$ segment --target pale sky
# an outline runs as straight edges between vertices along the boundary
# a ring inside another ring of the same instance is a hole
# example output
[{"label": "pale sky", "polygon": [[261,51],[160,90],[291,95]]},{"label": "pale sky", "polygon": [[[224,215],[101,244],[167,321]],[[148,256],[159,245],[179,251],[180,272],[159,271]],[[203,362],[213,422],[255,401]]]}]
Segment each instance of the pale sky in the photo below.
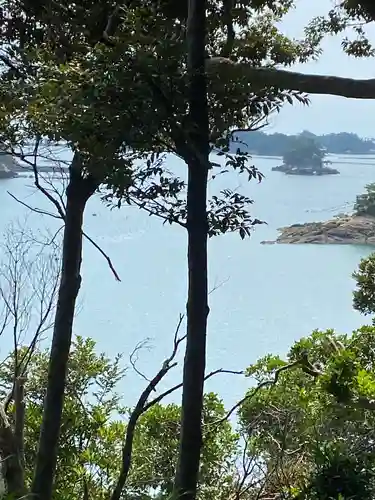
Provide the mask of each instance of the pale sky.
[{"label": "pale sky", "polygon": [[[301,132],[304,128],[318,134],[343,131],[356,133],[363,137],[375,137],[375,100],[360,100],[348,99],[330,96],[310,96],[311,102],[310,107],[305,107],[296,103],[293,107],[289,105],[285,105],[280,114],[271,119],[270,125],[264,130],[269,133],[280,132],[289,134]],[[323,45],[324,52],[318,61],[294,66],[294,70],[307,73],[330,74],[338,76],[358,78],[375,78],[375,58],[367,59],[356,59],[345,55],[340,46],[341,38],[331,37],[326,39]],[[330,8],[334,0],[296,0],[296,8],[285,19],[280,27],[284,33],[292,37],[300,37],[304,26],[316,15],[324,15]],[[375,41],[375,25],[369,31],[371,39]]]}]

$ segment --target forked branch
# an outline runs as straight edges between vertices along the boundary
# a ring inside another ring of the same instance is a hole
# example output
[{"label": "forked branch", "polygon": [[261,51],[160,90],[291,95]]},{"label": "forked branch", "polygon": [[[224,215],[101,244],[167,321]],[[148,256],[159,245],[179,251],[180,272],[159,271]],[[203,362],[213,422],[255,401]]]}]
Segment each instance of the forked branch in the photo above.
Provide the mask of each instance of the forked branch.
[{"label": "forked branch", "polygon": [[122,493],[124,487],[130,470],[134,436],[137,423],[142,414],[151,406],[149,404],[146,408],[146,403],[151,393],[155,390],[157,386],[170,370],[178,364],[174,360],[180,344],[185,338],[185,336],[179,336],[179,332],[184,316],[180,315],[177,327],[174,335],[173,348],[171,355],[164,361],[160,369],[148,384],[141,394],[135,407],[131,413],[127,426],[125,441],[122,451],[122,460],[120,473],[114,490],[111,497],[111,500],[120,500]]}]

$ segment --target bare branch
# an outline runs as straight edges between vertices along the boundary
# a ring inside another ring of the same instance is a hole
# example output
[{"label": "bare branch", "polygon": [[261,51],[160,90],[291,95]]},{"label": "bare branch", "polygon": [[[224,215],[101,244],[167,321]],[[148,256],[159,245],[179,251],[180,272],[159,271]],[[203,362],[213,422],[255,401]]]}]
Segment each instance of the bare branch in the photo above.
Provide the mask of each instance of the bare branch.
[{"label": "bare branch", "polygon": [[229,281],[229,278],[226,278],[226,279],[217,284],[216,283],[208,293],[208,295],[210,295],[216,291],[224,285]]},{"label": "bare branch", "polygon": [[155,391],[157,386],[170,370],[178,364],[174,361],[178,348],[184,337],[178,337],[178,333],[183,319],[183,315],[180,315],[179,321],[175,332],[173,349],[171,354],[163,363],[159,371],[149,383],[141,394],[135,407],[131,413],[127,426],[124,446],[122,450],[122,463],[120,473],[115,487],[111,496],[111,500],[120,500],[122,493],[125,484],[130,470],[133,446],[134,435],[137,423],[140,417],[150,406],[146,404],[151,392]]},{"label": "bare branch", "polygon": [[148,343],[150,339],[145,339],[137,344],[133,351],[130,355],[129,359],[132,367],[137,374],[147,382],[151,381],[137,368],[138,356],[140,350],[145,348],[149,348],[149,347]]},{"label": "bare branch", "polygon": [[[8,492],[17,499],[26,494],[26,489],[24,477],[24,429],[25,415],[24,392],[25,376],[28,364],[42,333],[46,331],[51,325],[50,318],[56,303],[57,287],[59,279],[59,261],[57,257],[58,244],[54,241],[57,235],[53,235],[53,242],[36,241],[31,231],[19,225],[11,224],[5,235],[3,246],[3,260],[0,266],[0,294],[8,309],[12,324],[13,348],[12,363],[8,365],[12,372],[13,380],[9,391],[0,404],[0,452],[4,465],[3,474]],[[32,338],[24,353],[20,350],[21,336],[30,330],[35,320],[37,321]],[[14,419],[8,419],[7,413],[12,399],[14,403]]]},{"label": "bare branch", "polygon": [[7,194],[13,198],[16,202],[29,209],[29,210],[42,215],[46,215],[60,220],[63,218],[61,216],[38,208],[32,206],[24,202],[11,193],[12,192],[7,191]]},{"label": "bare branch", "polygon": [[114,267],[112,262],[109,256],[104,251],[92,238],[87,235],[87,233],[83,232],[83,236],[94,246],[105,259],[106,260],[108,265],[116,280],[116,281],[120,282],[121,280],[117,272]]},{"label": "bare branch", "polygon": [[[57,211],[57,214],[52,213],[29,205],[8,191],[8,193],[13,199],[33,212],[48,216],[65,221],[65,204],[62,195],[58,192],[56,188],[52,183],[47,181],[52,188],[52,190],[58,199],[45,188],[40,184],[40,175],[37,164],[37,160],[39,156],[40,139],[36,139],[33,154],[32,152],[33,162],[28,159],[29,155],[19,154],[12,150],[12,154],[18,157],[32,169],[34,176],[34,181],[35,187],[47,197],[49,201],[53,204]],[[122,280],[120,278],[110,258],[98,244],[89,236],[83,231],[83,236],[94,246],[105,259],[117,282]]]},{"label": "bare branch", "polygon": [[213,424],[210,424],[216,426],[220,424],[229,419],[234,412],[247,401],[254,397],[261,389],[275,385],[277,382],[281,373],[285,371],[295,367],[301,364],[301,360],[297,360],[297,361],[287,364],[277,369],[274,373],[274,377],[272,380],[268,380],[261,383],[252,391],[248,393],[238,402],[230,409],[224,417]]},{"label": "bare branch", "polygon": [[[145,407],[145,411],[159,402],[177,390],[181,388],[182,388],[183,384],[179,383],[164,392],[158,396],[153,400],[146,405]],[[222,369],[217,369],[213,371],[206,375],[204,379],[205,381],[218,374],[227,374],[242,375],[245,373],[242,371],[238,371]]]}]

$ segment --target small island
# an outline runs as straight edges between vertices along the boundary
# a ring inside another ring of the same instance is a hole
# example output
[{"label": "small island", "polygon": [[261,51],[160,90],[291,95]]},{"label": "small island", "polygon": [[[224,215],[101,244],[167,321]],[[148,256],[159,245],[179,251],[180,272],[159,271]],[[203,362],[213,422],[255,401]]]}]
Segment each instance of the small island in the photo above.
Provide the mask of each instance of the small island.
[{"label": "small island", "polygon": [[341,214],[328,221],[322,222],[314,222],[302,224],[296,224],[278,229],[281,233],[275,241],[263,241],[262,244],[271,244],[275,243],[282,244],[345,244],[368,245],[375,246],[375,183],[366,186],[366,193],[361,195],[357,196],[353,214]]},{"label": "small island", "polygon": [[273,171],[279,171],[289,175],[313,175],[317,176],[326,175],[339,174],[338,170],[325,166],[331,162],[324,159],[326,156],[326,152],[312,137],[300,136],[296,138],[292,147],[285,151],[283,158],[283,164],[272,168]]}]

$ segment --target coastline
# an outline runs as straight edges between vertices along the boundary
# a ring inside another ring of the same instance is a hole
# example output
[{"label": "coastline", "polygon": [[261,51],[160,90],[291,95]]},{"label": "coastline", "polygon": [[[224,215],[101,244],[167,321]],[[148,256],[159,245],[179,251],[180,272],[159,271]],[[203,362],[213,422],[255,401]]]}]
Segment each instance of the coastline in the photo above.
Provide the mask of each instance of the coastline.
[{"label": "coastline", "polygon": [[261,244],[311,244],[362,245],[375,246],[375,217],[367,215],[354,215],[342,214],[334,218],[323,222],[308,222],[284,227],[277,229],[280,233],[276,240],[266,241],[262,241]]}]

